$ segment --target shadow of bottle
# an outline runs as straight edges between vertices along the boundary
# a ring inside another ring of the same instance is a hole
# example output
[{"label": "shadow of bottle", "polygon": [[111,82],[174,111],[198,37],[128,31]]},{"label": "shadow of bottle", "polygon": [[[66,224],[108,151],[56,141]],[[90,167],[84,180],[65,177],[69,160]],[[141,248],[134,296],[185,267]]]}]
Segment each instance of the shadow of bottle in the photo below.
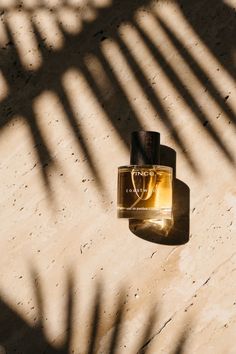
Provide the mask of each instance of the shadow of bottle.
[{"label": "shadow of bottle", "polygon": [[160,145],[160,161],[161,165],[168,166],[173,168],[173,225],[167,235],[165,235],[161,232],[159,227],[151,220],[145,220],[129,219],[129,228],[132,233],[139,237],[148,241],[161,244],[172,245],[180,245],[188,242],[189,238],[189,224],[190,196],[190,190],[188,186],[183,182],[176,178],[176,151],[164,145]]}]

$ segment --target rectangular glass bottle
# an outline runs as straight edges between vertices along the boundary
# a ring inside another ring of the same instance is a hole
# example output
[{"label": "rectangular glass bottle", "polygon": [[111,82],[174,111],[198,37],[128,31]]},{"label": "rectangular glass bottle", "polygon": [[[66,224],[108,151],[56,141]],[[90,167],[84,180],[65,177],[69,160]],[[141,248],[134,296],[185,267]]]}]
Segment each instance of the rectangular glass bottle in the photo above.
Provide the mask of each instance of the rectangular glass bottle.
[{"label": "rectangular glass bottle", "polygon": [[117,205],[117,211],[118,217],[141,220],[150,220],[166,230],[171,228],[173,223],[172,206],[172,184],[173,172],[171,167],[160,165],[160,133],[152,131],[137,131],[132,133],[131,140],[131,144],[130,165],[118,167]]},{"label": "rectangular glass bottle", "polygon": [[156,165],[146,165],[142,166],[138,165],[132,165],[128,166],[122,166],[118,168],[118,190],[117,203],[118,217],[124,218],[145,219],[154,219],[158,220],[161,218],[172,219],[172,169],[171,167]]}]

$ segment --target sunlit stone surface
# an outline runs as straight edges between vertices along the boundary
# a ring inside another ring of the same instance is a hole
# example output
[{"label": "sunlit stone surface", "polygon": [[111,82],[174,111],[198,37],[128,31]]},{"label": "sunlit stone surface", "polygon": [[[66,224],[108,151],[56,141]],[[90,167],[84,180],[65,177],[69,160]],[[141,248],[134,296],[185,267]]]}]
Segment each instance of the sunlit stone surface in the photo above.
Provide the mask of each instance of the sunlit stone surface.
[{"label": "sunlit stone surface", "polygon": [[[96,0],[92,1],[28,1],[0,0],[0,168],[1,190],[0,215],[0,353],[128,353],[171,353],[212,354],[220,353],[235,354],[236,304],[236,238],[235,133],[236,111],[235,78],[235,1],[119,1]],[[117,167],[129,164],[129,138],[131,131],[141,129],[161,132],[161,143],[173,150],[163,148],[162,161],[175,167],[174,206],[175,223],[170,233],[164,236],[145,226],[141,233],[130,231],[128,220],[116,219],[116,193]]]}]

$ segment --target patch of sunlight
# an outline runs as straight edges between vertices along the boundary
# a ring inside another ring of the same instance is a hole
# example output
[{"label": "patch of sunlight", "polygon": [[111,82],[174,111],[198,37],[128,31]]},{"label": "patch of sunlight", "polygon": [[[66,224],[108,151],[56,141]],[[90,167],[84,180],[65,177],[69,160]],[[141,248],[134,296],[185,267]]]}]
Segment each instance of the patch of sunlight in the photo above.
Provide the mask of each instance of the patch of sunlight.
[{"label": "patch of sunlight", "polygon": [[[220,108],[208,92],[205,92],[205,88],[196,74],[192,70],[188,62],[183,58],[159,23],[152,14],[148,14],[146,17],[140,16],[136,16],[137,26],[145,36],[145,41],[149,41],[150,44],[156,52],[156,61],[162,63],[161,68],[162,73],[161,76],[166,73],[168,80],[173,82],[172,85],[177,90],[175,94],[178,95],[178,91],[184,96],[189,95],[185,102],[184,99],[176,101],[175,104],[177,104],[184,110],[185,106],[189,106],[186,101],[193,100],[196,104],[196,106],[201,107],[201,112],[204,111],[208,119],[209,108],[209,104],[211,104],[211,114],[213,110],[217,116]],[[158,81],[160,83],[160,75]],[[168,97],[166,101],[168,103]],[[205,94],[198,94],[203,93]]]},{"label": "patch of sunlight", "polygon": [[105,100],[112,96],[115,95],[114,85],[115,84],[110,81],[108,76],[106,72],[107,68],[104,68],[99,60],[95,55],[90,54],[85,56],[84,60],[88,69],[89,70],[91,75],[96,83],[97,87],[98,86],[102,96]]},{"label": "patch of sunlight", "polygon": [[68,6],[79,7],[81,8],[82,7],[87,5],[88,1],[89,0],[68,0],[67,3]]},{"label": "patch of sunlight", "polygon": [[62,4],[63,6],[64,1],[62,0],[44,0],[42,1],[46,8],[50,9],[51,8],[57,8],[61,6]]},{"label": "patch of sunlight", "polygon": [[[66,128],[65,121],[67,121],[67,117],[64,109],[63,104],[58,97],[53,91],[45,91],[35,99],[33,104],[33,108],[35,113],[36,119],[37,124],[42,135],[45,143],[49,148],[53,156],[55,156],[60,148],[63,147],[70,134],[70,132]],[[63,136],[63,141],[61,139]]]},{"label": "patch of sunlight", "polygon": [[[56,162],[56,166],[63,170],[63,178],[70,179],[70,183],[68,183],[67,190],[71,187],[75,189],[77,188],[76,179],[78,177],[73,177],[77,164],[71,164],[71,159],[67,157],[71,152],[71,147],[76,153],[78,145],[78,137],[73,134],[68,114],[65,110],[63,103],[53,91],[45,91],[34,100],[33,108],[36,118],[37,125],[53,160]],[[60,191],[64,182],[57,169],[54,169],[55,173],[50,177],[53,182],[54,189],[58,192]],[[61,160],[63,162],[63,166],[59,166]],[[78,176],[78,171],[76,171],[76,176]]]},{"label": "patch of sunlight", "polygon": [[201,317],[199,319],[197,328],[198,330],[199,331],[206,327],[210,322],[214,321],[214,323],[219,323],[222,327],[225,323],[229,322],[232,316],[232,310],[227,308],[222,307],[223,304],[205,304],[205,308],[204,306],[202,310]]},{"label": "patch of sunlight", "polygon": [[72,8],[67,6],[62,6],[64,7],[60,7],[57,12],[58,21],[63,27],[66,32],[73,34],[78,34],[82,29],[82,23],[79,12],[77,12],[73,9]]},{"label": "patch of sunlight", "polygon": [[58,25],[57,20],[54,13],[50,12],[50,10],[46,9],[39,9],[35,11],[35,13],[34,22],[40,33],[43,41],[45,40],[45,42],[48,48],[57,49],[61,49],[64,43],[64,38],[62,33]]},{"label": "patch of sunlight", "polygon": [[[97,117],[97,121],[99,121],[98,116],[104,116],[103,110],[97,102],[97,98],[92,92],[90,87],[82,73],[75,69],[70,69],[63,75],[62,82],[66,94],[69,99],[72,109],[82,129],[81,123],[89,129],[90,124],[94,124],[97,125],[96,122],[87,119],[94,111],[99,112]],[[103,130],[102,124],[98,124],[99,134],[102,133],[102,128]]]},{"label": "patch of sunlight", "polygon": [[[64,99],[59,98],[53,91],[45,91],[34,100],[33,108],[36,118],[37,125],[53,160],[54,164],[54,168],[50,175],[50,180],[53,184],[53,189],[56,191],[57,199],[63,196],[66,182],[66,199],[70,193],[73,193],[78,190],[78,179],[83,179],[83,173],[90,173],[88,163],[81,165],[81,160],[85,161],[88,156],[79,142],[80,137],[85,140],[87,144],[87,138],[79,121],[77,112],[73,111],[73,107],[68,108],[68,103],[64,104],[67,99],[65,92]],[[81,202],[85,201],[88,196],[86,193],[81,196]],[[89,142],[87,150],[90,155],[91,142]],[[79,89],[79,93],[77,99],[83,94]],[[90,124],[87,121],[85,125]],[[68,86],[72,86],[70,82]],[[81,184],[80,188],[84,188]]]},{"label": "patch of sunlight", "polygon": [[40,5],[38,0],[23,0],[22,3],[24,9],[30,9],[34,10],[35,9]]},{"label": "patch of sunlight", "polygon": [[[29,209],[25,208],[24,213],[17,214],[17,209],[15,209],[13,200],[17,199],[16,207],[22,203],[20,201],[23,193],[22,186],[29,182],[30,186],[33,178],[32,186],[39,186],[40,190],[40,193],[44,191],[41,180],[42,180],[41,176],[38,172],[37,157],[35,154],[35,149],[32,144],[32,135],[28,125],[23,116],[14,116],[11,122],[6,129],[1,130],[0,151],[1,182],[4,187],[1,191],[1,201],[0,224],[6,226],[6,238],[9,234],[7,228],[11,225],[4,222],[11,219],[11,223],[15,224],[14,220],[15,216],[19,224],[32,214],[32,208]],[[1,261],[7,264],[7,256],[1,254]],[[17,248],[11,251],[14,252],[14,257],[18,252]],[[5,204],[7,207],[3,207]]]},{"label": "patch of sunlight", "polygon": [[94,8],[90,6],[86,6],[83,10],[82,13],[82,17],[84,21],[89,22],[93,22],[97,17],[97,12]]},{"label": "patch of sunlight", "polygon": [[[174,99],[179,93],[173,85],[171,80],[169,79],[151,50],[136,27],[130,24],[120,26],[119,31],[119,39],[121,48],[124,46],[123,52],[126,57],[126,60],[129,61],[129,65],[136,74],[136,77],[139,82],[139,85],[142,87],[143,93],[150,102],[154,111],[162,112],[162,115],[166,113],[169,105],[171,105]],[[145,92],[146,92],[145,88],[151,87],[153,94],[151,100]],[[157,84],[155,84],[155,80],[157,77]]]},{"label": "patch of sunlight", "polygon": [[3,9],[8,9],[16,6],[18,2],[17,0],[1,0],[0,4],[0,8]]},{"label": "patch of sunlight", "polygon": [[94,7],[101,8],[111,6],[113,2],[112,0],[93,0],[90,2]]},{"label": "patch of sunlight", "polygon": [[146,120],[146,115],[149,115],[150,119],[155,116],[155,111],[150,104],[144,94],[143,88],[140,84],[137,79],[134,71],[127,61],[127,59],[121,50],[119,45],[113,41],[104,41],[101,46],[103,54],[107,61],[112,71],[115,76],[118,83],[124,93],[138,120],[144,124]]},{"label": "patch of sunlight", "polygon": [[[229,91],[233,92],[233,80],[224,69],[219,75],[216,70],[219,66],[218,62],[204,45],[198,40],[197,50],[195,44],[197,39],[195,33],[189,33],[187,29],[183,27],[181,33],[182,39],[177,33],[182,24],[182,17],[178,21],[178,16],[170,7],[165,14],[163,5],[161,6],[156,17],[151,14],[144,16],[136,16],[136,30],[135,27],[130,32],[139,32],[139,39],[134,34],[128,38],[124,37],[126,43],[134,57],[144,58],[145,52],[144,46],[148,46],[149,54],[145,60],[139,60],[143,72],[147,78],[151,77],[152,72],[158,72],[158,83],[156,90],[158,96],[165,97],[167,92],[169,97],[165,101],[164,105],[167,109],[171,106],[175,106],[175,113],[179,110],[183,113],[189,111],[190,116],[192,115],[194,119],[191,123],[193,129],[198,129],[203,126],[203,120],[211,123],[211,132],[205,129],[202,130],[205,134],[209,141],[208,145],[213,147],[213,143],[222,145],[221,150],[225,150],[224,154],[229,154],[230,146],[224,139],[224,133],[228,126],[228,121],[227,112],[222,119],[214,119],[220,116],[224,107],[206,88],[204,83],[209,77],[209,73],[211,73],[213,88],[215,85],[215,90],[222,99],[229,93]],[[196,61],[196,66],[199,66],[198,73],[194,72],[189,59],[184,56],[185,50],[191,59]],[[184,123],[184,115],[181,113],[182,119],[175,119],[173,126],[177,129],[179,125],[186,126]],[[177,46],[170,33],[176,36],[177,40],[183,48],[183,52]],[[227,105],[233,107],[233,99],[228,98]],[[186,46],[186,43],[192,35],[191,45]],[[152,55],[154,58],[154,66],[151,59]],[[182,127],[181,136],[185,130]],[[172,25],[175,17],[175,26]],[[204,82],[200,79],[205,76]],[[170,19],[172,16],[172,20],[167,21],[166,18]],[[143,42],[142,49],[140,43]],[[222,87],[221,91],[218,84]]]},{"label": "patch of sunlight", "polygon": [[1,101],[5,98],[6,98],[9,92],[9,89],[7,83],[3,74],[1,70],[0,71],[0,101]]},{"label": "patch of sunlight", "polygon": [[[171,6],[162,6],[155,9],[156,13],[176,37],[183,47],[196,62],[203,72],[215,86],[216,88],[223,97],[230,92],[234,92],[235,86],[235,81],[227,71],[227,70],[219,61],[205,44],[187,21],[183,15],[180,7],[176,4],[172,2]],[[230,106],[236,113],[236,105],[233,100],[229,100],[226,105]],[[229,54],[233,55],[233,51]]]},{"label": "patch of sunlight", "polygon": [[5,27],[5,25],[1,20],[0,22],[0,46],[3,47],[4,47],[9,40]]},{"label": "patch of sunlight", "polygon": [[[8,208],[1,209],[0,220],[1,225],[3,225],[3,220],[11,219],[10,215],[15,212],[12,206],[12,196],[19,192],[20,195],[22,193],[21,186],[26,179],[25,175],[30,174],[32,167],[35,163],[35,159],[32,152],[32,144],[31,133],[27,124],[22,116],[14,116],[10,125],[8,125],[6,129],[1,129],[0,141],[1,181],[3,187],[1,193],[1,206],[8,201],[10,203]],[[35,181],[39,182],[42,180],[35,178]],[[18,215],[19,221],[21,216]]]},{"label": "patch of sunlight", "polygon": [[[125,153],[125,149],[120,140],[117,144],[109,145],[109,140],[106,136],[113,132],[115,133],[112,120],[107,114],[107,113],[103,108],[98,96],[92,90],[84,75],[76,69],[69,69],[63,76],[62,83],[74,114],[78,122],[80,134],[83,137],[84,141],[90,141],[87,147],[91,152],[91,156],[96,157],[96,163],[102,166],[106,163],[108,150],[110,151],[119,147],[120,151]],[[107,154],[104,150],[104,146],[108,146]],[[103,154],[98,152],[103,149]]]},{"label": "patch of sunlight", "polygon": [[236,5],[236,1],[234,0],[224,0],[223,2],[227,5],[231,7],[235,10]]},{"label": "patch of sunlight", "polygon": [[[168,33],[158,20],[152,14],[148,14],[146,17],[136,16],[137,24],[148,40],[156,51],[156,61],[162,63],[162,71],[166,72],[176,89],[185,97],[185,100],[179,100],[179,104],[189,106],[192,100],[195,102],[197,107],[201,107],[201,111],[204,112],[207,118],[212,117],[214,118],[219,115],[222,109],[220,103],[212,97],[211,93],[206,90],[204,84],[200,79],[200,78],[192,69],[191,65],[179,49],[175,45]],[[213,58],[209,58],[209,51],[205,52],[200,42],[198,48],[200,49],[201,61],[200,60],[200,56],[197,61],[192,54],[192,47],[196,48],[194,44],[197,37],[194,36],[192,46],[185,47],[185,41],[183,38],[180,42],[184,50],[188,52],[189,57],[196,61],[196,66],[199,66],[199,72],[208,79],[209,70],[213,73],[214,71],[214,80],[217,82],[222,80],[221,71],[219,75],[216,72],[216,68],[219,64],[215,62],[209,66],[214,65],[213,71],[210,66],[208,70],[206,69],[212,59]],[[226,84],[228,84],[229,75],[227,74],[226,80],[221,92],[216,89],[223,98],[228,92],[228,87],[226,91]],[[165,24],[171,33],[175,36],[176,32],[172,29],[170,24]],[[202,59],[206,56],[206,60],[205,70],[201,65]],[[230,101],[230,96],[227,102],[233,109],[234,102]],[[220,132],[222,120],[216,123],[219,127],[219,135]],[[187,98],[184,92],[189,93]],[[232,88],[232,80],[230,77],[230,79]],[[181,27],[180,23],[177,27]],[[225,120],[228,121],[227,117]]]},{"label": "patch of sunlight", "polygon": [[33,31],[32,25],[31,25],[29,16],[24,12],[19,12],[12,10],[14,11],[9,11],[7,19],[8,24],[10,28],[14,41],[14,43],[18,52],[20,60],[22,64],[26,69],[35,70],[39,68],[42,63],[42,57],[40,52],[38,49],[38,44]]}]

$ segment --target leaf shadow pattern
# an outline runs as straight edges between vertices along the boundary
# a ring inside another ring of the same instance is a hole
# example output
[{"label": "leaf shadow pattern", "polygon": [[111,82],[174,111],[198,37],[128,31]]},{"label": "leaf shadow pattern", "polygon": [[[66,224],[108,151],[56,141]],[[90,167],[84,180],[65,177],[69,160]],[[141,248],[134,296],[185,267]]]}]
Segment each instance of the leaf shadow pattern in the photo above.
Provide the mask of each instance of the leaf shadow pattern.
[{"label": "leaf shadow pattern", "polygon": [[[154,90],[147,75],[120,34],[119,29],[122,24],[130,24],[138,34],[139,39],[150,52],[161,69],[181,97],[186,106],[190,108],[196,120],[230,163],[235,162],[234,156],[214,127],[214,123],[208,124],[209,118],[204,112],[193,94],[188,90],[185,79],[181,78],[175,71],[173,66],[136,21],[135,16],[137,10],[146,7],[157,23],[162,29],[185,63],[218,105],[220,110],[228,117],[229,121],[235,124],[235,113],[228,103],[229,95],[225,96],[219,90],[190,52],[186,46],[176,35],[173,29],[151,10],[151,0],[136,0],[128,2],[124,0],[113,0],[109,6],[96,8],[92,1],[87,1],[88,9],[96,12],[96,18],[89,21],[84,16],[80,6],[73,5],[66,1],[60,2],[59,8],[50,7],[41,2],[33,7],[29,8],[19,1],[12,2],[12,6],[7,8],[0,5],[1,19],[8,41],[0,50],[1,71],[8,88],[8,94],[0,103],[0,132],[9,125],[13,124],[16,117],[22,117],[29,130],[38,161],[33,167],[38,166],[48,194],[52,198],[51,172],[59,167],[59,163],[53,154],[40,126],[34,108],[34,102],[43,92],[54,92],[63,108],[71,133],[76,139],[78,146],[87,162],[98,186],[104,189],[100,171],[87,141],[85,132],[80,128],[80,122],[81,116],[72,107],[63,83],[63,75],[71,68],[80,72],[105,115],[127,147],[130,131],[143,129],[144,127],[126,92],[120,82],[120,77],[115,74],[113,65],[107,59],[102,50],[102,43],[108,39],[113,41],[118,47],[127,65],[134,76],[146,100],[150,103],[158,118],[164,125],[176,144],[182,151],[190,167],[196,174],[200,173],[197,165],[189,149],[175,124],[175,119],[170,114],[159,92]],[[233,40],[235,32],[235,11],[221,0],[202,1],[198,2],[181,0],[172,1],[177,4],[185,20],[208,48],[212,55],[228,72],[231,77],[235,77],[235,63],[233,59],[235,44]],[[12,29],[9,25],[9,17],[13,11],[17,11],[19,16],[24,15],[36,43],[38,51],[42,59],[42,64],[36,69],[24,66],[19,50],[19,46]],[[45,11],[56,25],[58,33],[62,36],[64,43],[61,48],[54,49],[46,44],[46,38],[40,31],[35,20],[35,13],[39,10]],[[64,7],[81,16],[82,30],[76,34],[66,31],[56,14]],[[102,83],[100,73],[88,65],[87,58],[92,55],[97,60],[105,78],[105,87]],[[210,11],[214,26],[209,30],[207,15]],[[221,24],[226,17],[228,26]]]},{"label": "leaf shadow pattern", "polygon": [[[73,337],[77,335],[81,328],[75,328],[75,320],[78,315],[75,311],[76,292],[74,282],[71,273],[68,277],[66,295],[67,295],[66,312],[64,327],[65,337],[63,334],[64,342],[59,346],[54,346],[49,340],[44,329],[45,313],[45,308],[44,299],[42,293],[42,285],[36,273],[33,270],[32,274],[38,315],[35,321],[35,325],[31,326],[16,312],[8,306],[6,302],[1,298],[0,301],[0,348],[2,353],[9,354],[28,354],[32,353],[39,354],[57,354],[82,353],[80,347],[73,349],[72,347]],[[100,333],[103,319],[102,315],[105,303],[102,301],[103,288],[101,283],[97,283],[94,296],[89,310],[88,317],[90,322],[87,339],[88,339],[86,349],[83,349],[83,353],[90,354],[101,353],[99,347],[101,338]],[[126,314],[125,301],[126,298],[124,289],[119,291],[119,297],[117,303],[114,308],[114,316],[112,319],[112,331],[108,330],[110,334],[106,343],[105,348],[102,349],[102,353],[111,354],[120,353],[124,342],[122,339],[124,334],[127,336],[125,325],[125,312]],[[157,323],[156,309],[151,308],[139,337],[137,337],[133,354],[144,354],[149,352],[151,342],[162,330],[155,332],[155,327]],[[184,346],[185,340],[187,336],[185,331],[185,337],[181,337],[176,348],[175,354],[180,354]]]},{"label": "leaf shadow pattern", "polygon": [[187,346],[186,343],[187,343],[188,335],[188,331],[186,331],[188,330],[184,331],[180,337],[179,337],[176,348],[172,351],[172,354],[184,354],[185,350]]},{"label": "leaf shadow pattern", "polygon": [[[184,0],[177,0],[176,2],[178,3],[183,15],[196,33],[205,44],[206,46],[233,78],[235,78],[235,72],[236,66],[235,59],[233,54],[235,50],[235,41],[234,39],[236,34],[235,13],[235,8],[225,1],[217,0],[210,0],[206,2],[203,0],[197,2]],[[207,26],[210,22],[212,26]]]}]

